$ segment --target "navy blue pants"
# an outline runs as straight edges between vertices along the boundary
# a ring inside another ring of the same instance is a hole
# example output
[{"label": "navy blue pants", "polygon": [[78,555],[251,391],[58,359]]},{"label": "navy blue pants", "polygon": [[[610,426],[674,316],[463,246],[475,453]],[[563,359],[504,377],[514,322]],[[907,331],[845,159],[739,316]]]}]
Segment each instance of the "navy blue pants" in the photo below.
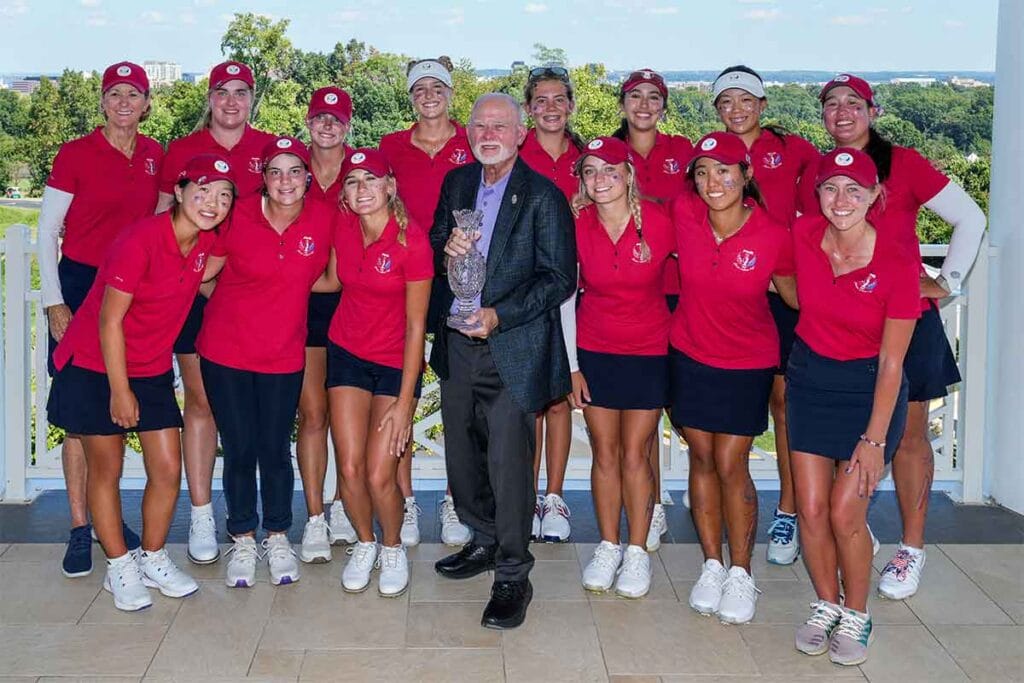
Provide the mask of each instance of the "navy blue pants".
[{"label": "navy blue pants", "polygon": [[290,446],[303,376],[302,372],[279,374],[261,373],[230,368],[201,358],[201,370],[207,395],[220,435],[224,459],[222,480],[228,508],[227,530],[232,536],[254,532],[260,524],[257,509],[257,469],[258,465],[264,529],[269,532],[285,532],[291,527],[294,478]]}]

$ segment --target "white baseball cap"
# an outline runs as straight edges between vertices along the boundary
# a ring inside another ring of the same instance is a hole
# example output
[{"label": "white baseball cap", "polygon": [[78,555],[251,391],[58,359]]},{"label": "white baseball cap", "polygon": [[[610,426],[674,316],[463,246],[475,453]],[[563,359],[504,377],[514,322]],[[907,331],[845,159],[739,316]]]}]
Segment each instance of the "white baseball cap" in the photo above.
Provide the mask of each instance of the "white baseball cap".
[{"label": "white baseball cap", "polygon": [[407,77],[407,91],[411,91],[416,83],[423,78],[429,77],[434,78],[451,88],[453,84],[451,75],[447,68],[437,60],[427,59],[416,63],[409,69]]},{"label": "white baseball cap", "polygon": [[735,70],[720,75],[715,81],[713,85],[713,101],[717,100],[721,93],[728,89],[735,88],[743,90],[760,99],[765,97],[765,92],[763,82],[756,76],[745,71]]}]

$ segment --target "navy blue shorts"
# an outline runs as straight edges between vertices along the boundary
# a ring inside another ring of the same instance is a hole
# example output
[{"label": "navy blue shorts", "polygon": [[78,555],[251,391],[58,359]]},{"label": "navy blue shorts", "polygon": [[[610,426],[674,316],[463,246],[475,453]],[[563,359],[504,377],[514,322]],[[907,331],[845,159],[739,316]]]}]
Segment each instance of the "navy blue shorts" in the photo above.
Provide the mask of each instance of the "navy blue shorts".
[{"label": "navy blue shorts", "polygon": [[671,406],[670,418],[677,429],[685,427],[708,432],[746,436],[756,436],[766,431],[768,426],[768,403],[776,368],[752,369],[722,369],[703,364],[670,346],[669,355]]},{"label": "navy blue shorts", "polygon": [[[328,340],[327,345],[327,361],[326,388],[345,386],[363,389],[374,395],[382,395],[398,397],[400,393],[402,377],[402,370],[361,359],[339,346]],[[417,379],[414,395],[417,399],[420,397],[422,385],[422,372]]]},{"label": "navy blue shorts", "polygon": [[182,416],[175,397],[173,372],[169,371],[159,376],[129,378],[129,385],[139,403],[139,421],[136,427],[126,429],[114,424],[110,417],[110,389],[107,374],[74,366],[70,360],[53,378],[47,405],[48,421],[73,435],[117,435],[129,432],[141,432],[183,427]]},{"label": "navy blue shorts", "polygon": [[[786,378],[786,407],[790,449],[840,460],[849,460],[870,419],[873,406],[878,364],[878,357],[845,361],[834,360],[817,354],[797,337],[790,357]],[[885,462],[890,462],[897,448],[905,426],[907,413],[908,383],[904,376],[886,437]]]},{"label": "navy blue shorts", "polygon": [[768,302],[778,332],[780,343],[780,364],[776,371],[777,375],[784,375],[788,364],[788,358],[795,340],[795,330],[799,317],[799,311],[789,307],[777,292],[768,292]]},{"label": "navy blue shorts", "polygon": [[587,383],[591,399],[590,406],[618,410],[637,410],[662,409],[667,405],[668,393],[668,355],[656,356],[626,355],[595,352],[578,348],[579,367]]},{"label": "navy blue shorts", "polygon": [[[64,302],[74,314],[82,304],[94,282],[98,269],[92,266],[78,262],[66,257],[62,257],[58,264],[58,277]],[[55,376],[57,372],[52,359],[57,343],[52,334],[48,334],[48,372],[51,377]]]},{"label": "navy blue shorts", "polygon": [[188,315],[179,334],[174,343],[173,349],[175,354],[196,354],[196,340],[202,324],[204,313],[208,298],[201,294],[197,293],[190,308]]},{"label": "navy blue shorts", "polygon": [[678,305],[679,301],[679,294],[665,294],[666,304],[668,308],[670,313],[674,313]]},{"label": "navy blue shorts", "polygon": [[905,357],[904,368],[909,385],[909,401],[927,401],[947,396],[948,387],[962,380],[955,358],[944,329],[938,309],[933,303],[922,315],[916,325]]},{"label": "navy blue shorts", "polygon": [[322,293],[312,292],[309,298],[308,303],[306,347],[316,347],[323,348],[327,346],[328,341],[327,334],[331,320],[340,300],[340,292],[332,293]]}]

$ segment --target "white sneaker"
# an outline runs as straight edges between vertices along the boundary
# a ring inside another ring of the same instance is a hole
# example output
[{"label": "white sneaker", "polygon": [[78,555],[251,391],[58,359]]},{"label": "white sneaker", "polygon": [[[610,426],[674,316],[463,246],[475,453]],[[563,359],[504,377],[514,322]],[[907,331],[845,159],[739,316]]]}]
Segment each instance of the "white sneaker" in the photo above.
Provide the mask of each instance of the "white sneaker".
[{"label": "white sneaker", "polygon": [[383,597],[398,597],[406,591],[409,583],[409,570],[407,554],[403,545],[393,547],[381,546],[376,565],[380,567],[380,572],[378,584],[378,592]]},{"label": "white sneaker", "polygon": [[911,597],[917,592],[922,571],[925,564],[926,554],[923,549],[915,549],[900,543],[897,547],[896,553],[883,569],[878,589],[879,595],[894,600],[901,600]]},{"label": "white sneaker", "polygon": [[262,546],[265,550],[272,585],[286,585],[297,582],[300,578],[299,567],[296,561],[296,554],[284,533],[277,533],[269,536],[262,541]]},{"label": "white sneaker", "polygon": [[880,543],[876,536],[873,533],[869,525],[866,525],[868,529],[872,544],[872,557],[877,556],[880,549]]},{"label": "white sneaker", "polygon": [[629,545],[624,552],[621,565],[615,585],[615,593],[623,597],[636,599],[644,596],[649,592],[652,573],[649,554],[641,547],[633,545]]},{"label": "white sneaker", "polygon": [[216,526],[214,518],[211,512],[193,512],[191,516],[188,540],[187,558],[194,564],[203,565],[215,563],[220,558],[220,550],[216,536]]},{"label": "white sneaker", "polygon": [[150,594],[143,582],[142,571],[131,553],[127,553],[121,557],[107,560],[107,569],[102,588],[112,593],[115,607],[124,611],[137,611],[151,606],[152,602]]},{"label": "white sneaker", "polygon": [[228,587],[251,587],[255,585],[256,563],[260,556],[253,536],[238,536],[233,538],[234,545],[225,553],[232,556],[226,568],[225,582]]},{"label": "white sneaker", "polygon": [[332,544],[340,544],[338,543],[350,544],[355,543],[357,539],[357,534],[346,514],[342,500],[336,500],[331,503],[330,510],[330,520],[329,524],[330,536]]},{"label": "white sneaker", "polygon": [[661,536],[667,532],[667,522],[664,507],[661,503],[655,503],[653,510],[652,518],[646,541],[646,548],[648,552],[655,552],[660,548],[661,542]]},{"label": "white sneaker", "polygon": [[473,534],[471,529],[461,522],[456,512],[452,496],[446,495],[443,500],[440,508],[441,526],[441,539],[443,544],[451,546],[458,546],[467,544],[472,540]]},{"label": "white sneaker", "polygon": [[531,530],[531,541],[537,541],[541,540],[541,533],[544,503],[544,497],[537,494],[536,498]]},{"label": "white sneaker", "polygon": [[330,539],[330,530],[323,514],[310,517],[305,525],[300,550],[300,559],[306,563],[323,563],[330,562],[332,558]]},{"label": "white sneaker", "polygon": [[571,532],[569,518],[571,514],[562,497],[557,494],[550,493],[544,498],[543,509],[543,514],[541,522],[541,538],[546,542],[559,543],[568,542]]},{"label": "white sneaker", "polygon": [[378,552],[376,541],[364,542],[357,542],[349,547],[347,551],[351,556],[342,573],[342,586],[345,591],[355,593],[362,592],[368,587],[371,573],[375,565]]},{"label": "white sneaker", "polygon": [[418,519],[421,511],[414,497],[408,497],[404,499],[404,509],[403,520],[400,532],[400,539],[403,546],[410,547],[417,546],[420,542],[420,533],[418,523]]},{"label": "white sneaker", "polygon": [[767,549],[767,561],[772,564],[783,565],[789,565],[795,562],[799,554],[800,549],[796,514],[785,513],[776,508],[772,523],[768,529],[769,542]]},{"label": "white sneaker", "polygon": [[154,552],[143,551],[141,555],[140,567],[144,585],[149,588],[157,588],[163,596],[175,598],[181,598],[195,593],[199,588],[198,583],[190,576],[181,570],[169,557],[164,547]]},{"label": "white sneaker", "polygon": [[724,584],[729,577],[729,573],[719,561],[714,559],[708,559],[704,563],[701,575],[691,591],[689,598],[689,606],[703,615],[709,615],[717,613],[721,602]]},{"label": "white sneaker", "polygon": [[623,559],[623,552],[621,547],[608,541],[601,541],[595,549],[592,558],[583,571],[582,578],[583,589],[594,592],[605,592],[611,589],[617,573]]},{"label": "white sneaker", "polygon": [[757,599],[758,590],[751,576],[741,567],[734,566],[729,569],[727,579],[722,587],[722,595],[718,610],[718,616],[723,623],[742,624],[750,622],[754,617]]}]

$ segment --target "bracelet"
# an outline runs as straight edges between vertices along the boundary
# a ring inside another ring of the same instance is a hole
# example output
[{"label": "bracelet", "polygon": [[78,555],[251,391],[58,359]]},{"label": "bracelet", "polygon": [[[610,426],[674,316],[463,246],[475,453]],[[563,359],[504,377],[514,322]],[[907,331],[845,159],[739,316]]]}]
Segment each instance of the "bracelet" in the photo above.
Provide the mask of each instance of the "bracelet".
[{"label": "bracelet", "polygon": [[874,441],[868,438],[866,434],[861,434],[859,440],[866,443],[871,446],[876,448],[880,448],[884,449],[886,445],[886,441],[878,442]]}]

